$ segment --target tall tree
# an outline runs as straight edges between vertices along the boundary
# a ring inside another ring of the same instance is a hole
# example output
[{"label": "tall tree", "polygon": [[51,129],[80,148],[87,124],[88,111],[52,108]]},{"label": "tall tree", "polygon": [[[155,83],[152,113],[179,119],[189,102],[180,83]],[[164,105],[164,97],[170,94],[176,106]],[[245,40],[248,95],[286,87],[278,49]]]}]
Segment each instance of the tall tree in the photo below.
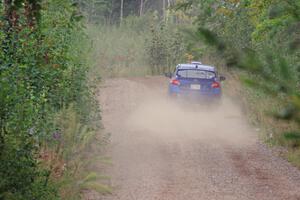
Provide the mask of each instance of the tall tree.
[{"label": "tall tree", "polygon": [[122,24],[123,18],[124,4],[124,0],[121,0],[120,13],[120,21]]},{"label": "tall tree", "polygon": [[143,14],[144,0],[140,0],[140,10],[139,13],[141,17]]},{"label": "tall tree", "polygon": [[163,18],[165,22],[166,19],[166,0],[162,0],[163,2]]}]

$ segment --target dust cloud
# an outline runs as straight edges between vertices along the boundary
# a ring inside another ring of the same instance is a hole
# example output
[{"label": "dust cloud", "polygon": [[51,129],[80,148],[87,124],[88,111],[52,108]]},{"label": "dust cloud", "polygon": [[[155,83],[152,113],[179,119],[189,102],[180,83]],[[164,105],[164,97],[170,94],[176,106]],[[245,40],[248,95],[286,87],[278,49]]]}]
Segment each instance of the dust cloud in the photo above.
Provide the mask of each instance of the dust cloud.
[{"label": "dust cloud", "polygon": [[113,165],[111,170],[112,184],[116,189],[114,195],[96,199],[112,200],[116,199],[129,200],[135,199],[150,200],[181,200],[186,199],[193,200],[208,199],[251,200],[255,199],[268,200],[297,199],[299,192],[299,172],[289,167],[288,163],[278,160],[269,150],[259,143],[255,132],[248,123],[240,107],[229,98],[224,96],[222,103],[218,105],[179,101],[168,98],[167,92],[168,80],[162,77],[138,77],[136,78],[125,78],[109,79],[101,89],[100,102],[102,106],[103,118],[103,123],[106,131],[111,133],[111,153]]},{"label": "dust cloud", "polygon": [[146,134],[163,140],[167,139],[172,140],[200,140],[203,142],[224,143],[230,145],[250,145],[255,139],[250,127],[247,124],[240,109],[229,99],[224,97],[222,101],[218,104],[212,104],[205,102],[184,102],[168,98],[165,94],[157,94],[151,93],[147,95],[144,95],[139,104],[130,113],[126,123],[127,127],[132,131],[139,132],[141,135]]}]

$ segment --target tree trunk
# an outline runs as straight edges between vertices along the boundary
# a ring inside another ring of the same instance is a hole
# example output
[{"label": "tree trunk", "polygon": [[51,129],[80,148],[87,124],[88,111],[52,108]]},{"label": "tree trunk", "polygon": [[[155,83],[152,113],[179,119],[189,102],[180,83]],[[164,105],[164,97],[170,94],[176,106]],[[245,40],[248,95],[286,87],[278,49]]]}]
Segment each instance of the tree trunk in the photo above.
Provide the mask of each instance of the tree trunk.
[{"label": "tree trunk", "polygon": [[113,22],[113,13],[114,15],[113,10],[114,6],[114,2],[113,0],[110,8],[109,15],[108,23],[110,26]]},{"label": "tree trunk", "polygon": [[163,2],[163,18],[165,22],[166,19],[166,0],[162,0]]},{"label": "tree trunk", "polygon": [[169,11],[170,13],[169,9],[171,5],[171,4],[170,0],[167,0],[167,7],[164,9],[166,9],[165,14],[166,12],[166,18],[165,16],[166,20],[167,22],[169,18]]},{"label": "tree trunk", "polygon": [[122,23],[123,19],[123,14],[124,4],[124,0],[121,0],[121,4],[120,13],[120,23]]},{"label": "tree trunk", "polygon": [[140,0],[140,14],[139,12],[140,16],[140,18],[143,14],[144,0]]}]

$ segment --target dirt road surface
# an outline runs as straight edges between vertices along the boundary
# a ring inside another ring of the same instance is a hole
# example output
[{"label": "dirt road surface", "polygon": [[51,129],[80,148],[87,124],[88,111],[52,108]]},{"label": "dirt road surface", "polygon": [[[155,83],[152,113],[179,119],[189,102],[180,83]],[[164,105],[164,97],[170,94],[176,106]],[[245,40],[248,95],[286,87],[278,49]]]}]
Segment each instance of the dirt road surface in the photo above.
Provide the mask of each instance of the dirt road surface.
[{"label": "dirt road surface", "polygon": [[300,172],[282,159],[273,155],[270,150],[259,142],[254,129],[249,126],[239,107],[225,97],[221,106],[217,108],[198,105],[185,105],[181,103],[174,102],[167,98],[167,79],[160,77],[149,77],[145,78],[113,79],[107,80],[101,89],[100,101],[102,108],[102,113],[105,130],[111,134],[111,153],[113,165],[110,171],[112,186],[115,192],[111,195],[89,197],[89,199],[120,200],[300,200]]}]

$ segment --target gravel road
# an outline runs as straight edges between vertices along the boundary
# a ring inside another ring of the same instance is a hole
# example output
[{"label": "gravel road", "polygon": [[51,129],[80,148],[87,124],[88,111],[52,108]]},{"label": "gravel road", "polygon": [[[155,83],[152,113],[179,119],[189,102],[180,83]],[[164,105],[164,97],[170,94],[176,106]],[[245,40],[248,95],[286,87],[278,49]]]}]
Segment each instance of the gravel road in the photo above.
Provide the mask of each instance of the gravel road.
[{"label": "gravel road", "polygon": [[101,89],[100,101],[102,108],[103,123],[106,131],[111,133],[111,154],[113,165],[109,171],[114,192],[112,195],[102,196],[92,195],[86,199],[94,200],[98,199],[109,200],[300,200],[300,172],[284,160],[272,154],[270,150],[258,141],[257,134],[253,128],[249,126],[240,108],[229,99],[225,97],[223,103],[218,108],[193,104],[189,105],[172,101],[166,97],[167,91],[167,79],[160,77],[147,77],[145,78],[124,78],[107,80]]}]

